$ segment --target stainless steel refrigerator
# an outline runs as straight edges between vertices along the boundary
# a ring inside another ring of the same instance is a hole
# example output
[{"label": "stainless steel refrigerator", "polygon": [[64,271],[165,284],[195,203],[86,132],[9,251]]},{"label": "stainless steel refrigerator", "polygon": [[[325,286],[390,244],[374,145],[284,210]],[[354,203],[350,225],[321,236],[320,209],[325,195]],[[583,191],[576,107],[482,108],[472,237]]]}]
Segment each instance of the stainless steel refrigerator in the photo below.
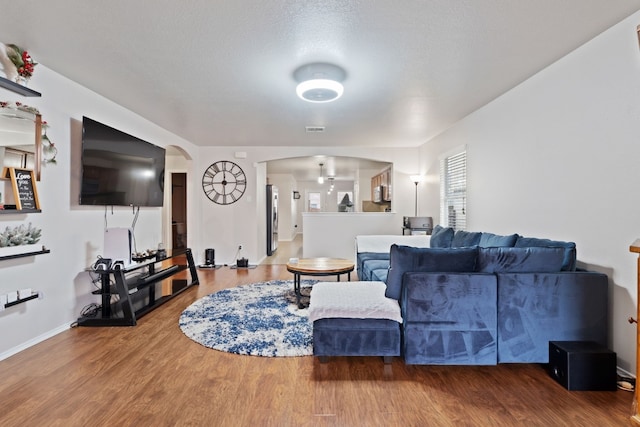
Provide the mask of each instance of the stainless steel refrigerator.
[{"label": "stainless steel refrigerator", "polygon": [[268,183],[266,186],[267,216],[267,256],[271,256],[276,250],[278,246],[278,188]]}]

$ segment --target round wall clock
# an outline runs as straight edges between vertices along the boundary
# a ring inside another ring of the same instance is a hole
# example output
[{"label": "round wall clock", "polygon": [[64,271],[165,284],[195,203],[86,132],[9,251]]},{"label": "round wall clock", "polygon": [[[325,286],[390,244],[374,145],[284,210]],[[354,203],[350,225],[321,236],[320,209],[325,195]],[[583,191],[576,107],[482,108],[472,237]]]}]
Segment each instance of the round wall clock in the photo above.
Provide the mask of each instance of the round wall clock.
[{"label": "round wall clock", "polygon": [[222,205],[232,204],[241,198],[246,189],[246,177],[244,172],[240,166],[233,162],[227,161],[219,161],[210,165],[203,174],[202,183],[203,190],[209,199],[215,203]]}]

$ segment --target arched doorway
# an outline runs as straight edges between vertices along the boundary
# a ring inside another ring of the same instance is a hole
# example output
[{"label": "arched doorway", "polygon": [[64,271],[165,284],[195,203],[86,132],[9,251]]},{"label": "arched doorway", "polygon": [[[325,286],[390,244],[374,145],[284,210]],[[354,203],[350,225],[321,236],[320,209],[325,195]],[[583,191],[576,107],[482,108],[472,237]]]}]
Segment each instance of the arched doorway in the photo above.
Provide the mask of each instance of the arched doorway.
[{"label": "arched doorway", "polygon": [[[291,247],[293,251],[301,248],[304,231],[302,220],[302,213],[315,210],[321,212],[365,212],[372,206],[379,210],[384,208],[372,201],[372,177],[384,170],[391,170],[392,163],[361,158],[342,156],[306,156],[291,158],[270,160],[266,162],[266,183],[277,187],[279,194],[279,247],[278,251],[282,252],[283,248]],[[286,259],[290,257],[276,251],[276,255],[280,259]],[[317,182],[322,175],[322,183]]]}]

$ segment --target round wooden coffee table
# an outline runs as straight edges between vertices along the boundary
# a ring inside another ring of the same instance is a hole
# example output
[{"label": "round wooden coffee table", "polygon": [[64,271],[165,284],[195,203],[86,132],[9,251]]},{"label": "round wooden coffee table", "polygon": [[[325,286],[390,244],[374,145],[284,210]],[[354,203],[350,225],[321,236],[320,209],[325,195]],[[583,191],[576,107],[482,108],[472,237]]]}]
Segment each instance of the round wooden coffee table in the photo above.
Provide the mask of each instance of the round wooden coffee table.
[{"label": "round wooden coffee table", "polygon": [[348,274],[348,280],[351,280],[351,273],[355,267],[353,262],[345,259],[327,258],[302,258],[295,262],[290,262],[286,264],[287,270],[294,274],[294,291],[296,295],[296,301],[299,308],[304,308],[304,304],[301,303],[300,280],[302,275],[313,276],[327,276],[336,275],[339,282],[341,274]]}]

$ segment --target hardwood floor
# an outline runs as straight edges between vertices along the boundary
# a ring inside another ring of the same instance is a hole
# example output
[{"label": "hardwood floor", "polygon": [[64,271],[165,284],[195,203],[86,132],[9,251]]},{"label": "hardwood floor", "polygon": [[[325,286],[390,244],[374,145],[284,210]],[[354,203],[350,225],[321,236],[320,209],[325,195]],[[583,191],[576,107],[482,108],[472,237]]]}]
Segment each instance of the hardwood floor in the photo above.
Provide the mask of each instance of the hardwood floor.
[{"label": "hardwood floor", "polygon": [[178,319],[183,309],[198,298],[221,289],[264,280],[292,278],[283,265],[260,265],[254,270],[199,270],[201,285],[190,289],[141,319],[136,327],[74,328],[0,362],[0,425],[7,426],[402,426],[619,426],[628,425],[633,395],[628,392],[569,392],[552,380],[541,366],[530,364],[481,367],[428,366],[406,366],[399,357],[388,367],[378,358],[333,358],[321,365],[314,357],[268,358],[233,355],[205,348],[184,336],[178,326]]},{"label": "hardwood floor", "polygon": [[271,256],[267,256],[261,263],[262,265],[281,264],[286,264],[291,257],[303,258],[302,249],[302,244],[303,234],[297,234],[292,241],[279,241],[277,250]]}]

